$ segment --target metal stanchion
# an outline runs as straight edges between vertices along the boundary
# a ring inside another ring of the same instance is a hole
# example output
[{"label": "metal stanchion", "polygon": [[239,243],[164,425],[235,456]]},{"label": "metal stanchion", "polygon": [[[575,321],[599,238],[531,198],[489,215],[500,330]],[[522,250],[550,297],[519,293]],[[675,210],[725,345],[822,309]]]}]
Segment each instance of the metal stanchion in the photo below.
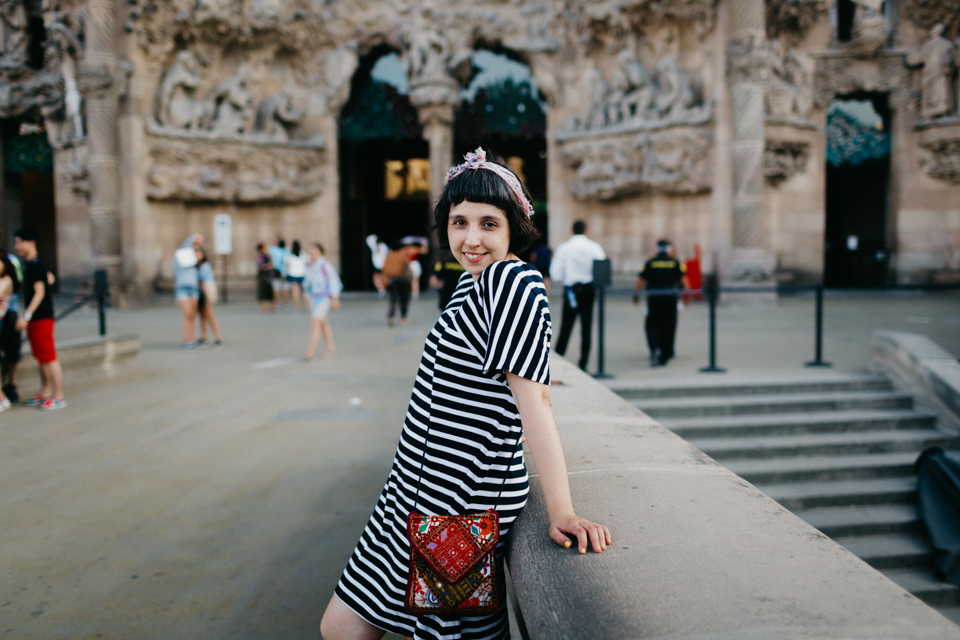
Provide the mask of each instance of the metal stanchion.
[{"label": "metal stanchion", "polygon": [[605,288],[612,283],[612,273],[611,262],[608,258],[603,260],[593,260],[593,285],[597,293],[598,315],[598,370],[594,377],[602,379],[611,378],[614,376],[605,372],[605,301],[604,296]]},{"label": "metal stanchion", "polygon": [[823,298],[824,286],[821,284],[816,286],[815,293],[816,302],[815,307],[815,359],[804,364],[809,367],[831,367],[833,363],[825,362],[822,357],[823,319]]},{"label": "metal stanchion", "polygon": [[103,269],[97,269],[94,274],[94,287],[98,305],[99,327],[99,335],[106,336],[106,299],[108,292],[107,270]]},{"label": "metal stanchion", "polygon": [[707,295],[709,306],[709,365],[699,371],[705,373],[725,373],[725,369],[717,367],[716,362],[716,310],[718,294],[718,287],[715,275],[709,275],[707,285]]}]

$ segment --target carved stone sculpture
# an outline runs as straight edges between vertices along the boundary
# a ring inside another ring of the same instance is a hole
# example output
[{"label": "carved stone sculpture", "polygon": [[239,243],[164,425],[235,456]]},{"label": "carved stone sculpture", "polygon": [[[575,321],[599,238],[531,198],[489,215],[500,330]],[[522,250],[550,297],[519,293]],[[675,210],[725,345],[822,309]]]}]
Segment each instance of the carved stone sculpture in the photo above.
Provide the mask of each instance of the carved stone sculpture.
[{"label": "carved stone sculpture", "polygon": [[909,56],[908,61],[915,66],[922,66],[921,79],[921,118],[933,119],[953,114],[955,110],[955,92],[953,88],[958,65],[957,52],[953,44],[943,36],[944,24],[935,24],[930,32],[930,37],[923,45],[920,51]]},{"label": "carved stone sculpture", "polygon": [[646,191],[680,194],[700,193],[709,190],[711,177],[709,159],[712,137],[709,126],[679,126],[632,135],[620,135],[607,138],[585,139],[570,142],[562,146],[564,161],[577,170],[570,186],[572,194],[580,200],[597,200],[606,201]]},{"label": "carved stone sculpture", "polygon": [[883,11],[884,0],[854,0],[856,7],[851,46],[851,52],[856,55],[865,56],[874,55],[883,48],[886,38],[886,21]]},{"label": "carved stone sculpture", "polygon": [[615,117],[616,122],[648,118],[654,102],[655,92],[654,78],[642,64],[630,48],[624,48],[619,55],[620,66],[614,74],[612,83],[613,91],[618,98],[612,102],[620,102]]},{"label": "carved stone sculpture", "polygon": [[179,51],[175,63],[166,73],[160,86],[160,104],[158,119],[163,126],[179,129],[197,129],[204,115],[203,103],[194,97],[194,92],[201,80],[200,65],[192,51]]},{"label": "carved stone sculpture", "polygon": [[783,55],[774,57],[771,62],[771,72],[765,95],[766,114],[777,117],[793,117],[806,118],[812,106],[808,76],[803,67],[795,50],[789,48],[784,51]]},{"label": "carved stone sculpture", "polygon": [[26,61],[28,40],[26,32],[27,22],[27,16],[23,0],[0,0],[0,30],[2,37],[3,52],[0,58],[0,70],[7,71],[17,71],[21,70]]},{"label": "carved stone sculpture", "polygon": [[862,91],[887,93],[889,97],[889,107],[894,110],[913,110],[919,106],[919,96],[912,87],[910,71],[906,63],[906,54],[889,52],[877,58],[874,65],[876,69],[865,73],[865,69],[849,58],[831,57],[816,58],[814,70],[814,104],[824,109],[838,95],[852,94]]},{"label": "carved stone sculpture", "polygon": [[241,65],[235,75],[217,86],[206,96],[205,117],[210,118],[208,122],[201,123],[204,127],[218,132],[229,133],[242,133],[252,130],[256,113],[254,108],[255,94],[246,86],[249,79],[249,70],[245,65]]},{"label": "carved stone sculpture", "polygon": [[63,95],[61,87],[61,78],[59,74],[44,71],[31,73],[16,82],[0,82],[0,118],[37,117],[41,114],[58,112],[63,110]]},{"label": "carved stone sculpture", "polygon": [[693,105],[693,95],[690,85],[689,75],[683,70],[679,66],[672,56],[665,56],[658,61],[657,68],[657,80],[658,90],[654,101],[659,118],[674,119],[682,118]]},{"label": "carved stone sculpture", "polygon": [[935,140],[921,143],[921,147],[927,151],[928,157],[921,159],[920,166],[929,177],[945,181],[953,185],[960,185],[960,138]]},{"label": "carved stone sculpture", "polygon": [[448,38],[429,22],[427,12],[422,10],[414,16],[411,29],[406,35],[407,45],[404,55],[404,61],[410,84],[410,99],[415,106],[443,105],[456,105],[459,101],[458,86],[447,70],[451,57],[451,48]]},{"label": "carved stone sculpture", "polygon": [[283,91],[276,94],[261,104],[258,110],[255,130],[264,134],[270,139],[280,142],[286,142],[289,138],[286,127],[298,124],[303,116],[303,112],[294,109],[291,97],[288,91]]},{"label": "carved stone sculpture", "polygon": [[772,38],[784,34],[794,34],[798,36],[803,36],[809,28],[813,26],[828,10],[828,3],[824,0],[768,0],[765,2],[767,35]]},{"label": "carved stone sculpture", "polygon": [[168,139],[157,143],[150,152],[152,163],[147,175],[147,196],[153,200],[169,200],[215,203],[297,203],[312,199],[322,193],[324,175],[321,149],[226,141],[182,140]]},{"label": "carved stone sculpture", "polygon": [[807,161],[809,157],[809,143],[800,141],[768,140],[765,142],[764,165],[764,176],[771,185],[776,186],[796,174],[805,172]]}]

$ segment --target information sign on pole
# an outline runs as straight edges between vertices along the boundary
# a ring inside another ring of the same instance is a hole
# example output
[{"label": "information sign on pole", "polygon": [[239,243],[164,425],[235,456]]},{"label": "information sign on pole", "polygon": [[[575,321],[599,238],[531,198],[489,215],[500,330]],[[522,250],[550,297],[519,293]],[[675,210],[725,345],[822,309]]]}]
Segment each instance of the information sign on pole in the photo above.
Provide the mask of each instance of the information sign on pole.
[{"label": "information sign on pole", "polygon": [[215,254],[224,256],[232,254],[232,220],[230,214],[216,214],[214,221],[214,244]]}]

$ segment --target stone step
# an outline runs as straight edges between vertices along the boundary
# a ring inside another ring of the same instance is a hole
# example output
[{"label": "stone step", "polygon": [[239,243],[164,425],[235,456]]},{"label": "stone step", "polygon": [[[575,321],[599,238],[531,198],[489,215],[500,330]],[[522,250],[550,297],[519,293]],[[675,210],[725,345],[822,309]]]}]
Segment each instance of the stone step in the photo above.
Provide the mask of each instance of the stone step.
[{"label": "stone step", "polygon": [[932,429],[936,423],[936,414],[925,410],[907,409],[872,410],[838,411],[803,414],[797,413],[702,417],[694,418],[658,418],[659,422],[685,439],[758,435],[797,434],[831,432],[871,431],[917,429]]},{"label": "stone step", "polygon": [[912,477],[903,478],[884,478],[869,480],[851,480],[820,482],[801,482],[757,485],[759,489],[790,511],[828,507],[841,507],[871,505],[917,503],[916,479]]},{"label": "stone step", "polygon": [[718,461],[737,459],[803,456],[846,455],[903,452],[920,452],[928,446],[940,446],[946,449],[957,448],[957,438],[931,429],[870,432],[829,433],[770,436],[688,439],[691,444]]},{"label": "stone step", "polygon": [[912,395],[895,391],[883,391],[827,392],[813,393],[763,394],[736,397],[720,396],[709,396],[679,399],[675,398],[635,399],[631,402],[649,416],[659,420],[675,418],[693,417],[734,416],[761,414],[776,414],[881,409],[910,409],[913,404]]},{"label": "stone step", "polygon": [[947,608],[960,607],[960,587],[938,580],[931,571],[913,570],[902,570],[883,571],[884,575],[927,604],[939,608]]},{"label": "stone step", "polygon": [[905,476],[913,475],[913,465],[919,454],[913,452],[899,452],[895,453],[840,456],[824,456],[781,458],[760,458],[724,461],[723,465],[752,484],[820,481]]},{"label": "stone step", "polygon": [[933,550],[928,541],[921,536],[905,534],[884,535],[842,538],[837,538],[833,540],[878,570],[913,569],[932,571],[933,565]]},{"label": "stone step", "polygon": [[708,396],[734,396],[764,394],[802,393],[867,390],[889,390],[893,388],[889,380],[881,376],[866,374],[821,373],[814,377],[794,376],[772,378],[730,378],[720,381],[703,378],[686,381],[669,380],[653,381],[642,379],[612,379],[604,382],[608,387],[623,397],[627,399]]},{"label": "stone step", "polygon": [[934,607],[938,612],[956,625],[960,626],[960,606],[944,606],[942,607],[938,606]]},{"label": "stone step", "polygon": [[917,504],[886,504],[848,507],[816,508],[794,511],[795,515],[831,538],[890,534],[894,533],[923,534],[925,529],[919,515]]}]

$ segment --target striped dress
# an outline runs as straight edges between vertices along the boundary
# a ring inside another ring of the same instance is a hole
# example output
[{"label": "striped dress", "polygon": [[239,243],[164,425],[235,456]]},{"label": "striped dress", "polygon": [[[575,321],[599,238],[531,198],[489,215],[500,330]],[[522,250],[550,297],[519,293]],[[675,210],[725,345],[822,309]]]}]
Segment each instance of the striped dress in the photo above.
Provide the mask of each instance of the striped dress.
[{"label": "striped dress", "polygon": [[[497,571],[503,572],[503,553],[510,527],[524,506],[530,486],[522,454],[520,417],[505,376],[505,371],[549,385],[550,315],[542,277],[533,266],[519,261],[499,261],[486,268],[476,282],[465,272],[451,300],[427,339],[392,469],[372,515],[335,591],[344,603],[369,623],[391,632],[416,638],[473,640],[509,638],[505,605],[492,617],[411,616],[403,606],[409,566],[409,543],[406,536],[406,517],[412,510],[428,515],[467,514],[495,507],[500,517],[500,541],[497,548]],[[424,465],[417,495],[421,458]]]}]

